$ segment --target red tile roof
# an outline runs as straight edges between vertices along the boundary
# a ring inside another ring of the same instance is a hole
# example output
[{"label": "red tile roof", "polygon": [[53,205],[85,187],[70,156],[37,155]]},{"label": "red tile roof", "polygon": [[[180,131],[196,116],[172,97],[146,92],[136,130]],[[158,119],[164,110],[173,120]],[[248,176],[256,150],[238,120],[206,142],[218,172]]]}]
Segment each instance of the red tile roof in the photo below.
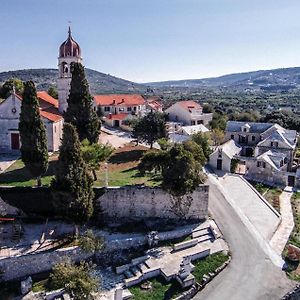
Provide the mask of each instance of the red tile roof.
[{"label": "red tile roof", "polygon": [[[58,110],[58,102],[57,100],[53,98],[45,92],[37,92],[38,98],[43,100],[52,105],[46,108],[40,108],[40,115],[45,118],[53,122],[56,122],[63,119],[63,118],[59,111]],[[18,99],[22,101],[22,97],[19,95],[15,94],[15,95]],[[57,103],[56,103],[52,100],[56,100]]]},{"label": "red tile roof", "polygon": [[129,115],[126,113],[121,113],[117,114],[113,114],[108,116],[109,119],[116,120],[123,120]]},{"label": "red tile roof", "polygon": [[104,106],[108,106],[113,105],[111,106],[118,105],[123,105],[128,106],[141,105],[145,104],[145,100],[141,95],[137,94],[112,94],[108,95],[94,95],[94,99],[97,105]]},{"label": "red tile roof", "polygon": [[46,91],[41,91],[37,92],[37,98],[38,96],[39,100],[42,100],[56,107],[57,109],[58,107],[58,100],[49,95]]},{"label": "red tile roof", "polygon": [[147,103],[152,109],[157,110],[162,109],[163,107],[163,106],[157,99],[153,99],[149,98],[151,99],[147,99]]},{"label": "red tile roof", "polygon": [[40,115],[45,118],[53,122],[55,122],[59,121],[63,119],[62,115],[61,115],[56,107],[48,107],[50,108],[45,108],[47,109],[40,110]]},{"label": "red tile roof", "polygon": [[177,102],[180,106],[187,110],[196,109],[202,109],[201,105],[192,100],[188,100],[186,101],[181,101]]}]

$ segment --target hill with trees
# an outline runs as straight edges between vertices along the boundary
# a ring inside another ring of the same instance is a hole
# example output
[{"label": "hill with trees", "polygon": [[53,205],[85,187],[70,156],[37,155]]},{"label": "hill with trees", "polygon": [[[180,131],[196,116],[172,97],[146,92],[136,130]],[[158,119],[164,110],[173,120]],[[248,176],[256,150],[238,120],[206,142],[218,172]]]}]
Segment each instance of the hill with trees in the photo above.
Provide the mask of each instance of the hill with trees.
[{"label": "hill with trees", "polygon": [[[124,93],[144,93],[147,91],[147,87],[143,85],[139,84],[126,80],[107,74],[102,73],[91,69],[85,68],[86,74],[92,94]],[[0,72],[0,84],[2,84],[6,81],[12,78],[18,78],[24,81],[28,81],[30,80],[34,82],[38,90],[47,90],[51,86],[56,86],[56,82],[58,75],[58,69],[23,69],[25,70],[20,70],[4,72]]]}]

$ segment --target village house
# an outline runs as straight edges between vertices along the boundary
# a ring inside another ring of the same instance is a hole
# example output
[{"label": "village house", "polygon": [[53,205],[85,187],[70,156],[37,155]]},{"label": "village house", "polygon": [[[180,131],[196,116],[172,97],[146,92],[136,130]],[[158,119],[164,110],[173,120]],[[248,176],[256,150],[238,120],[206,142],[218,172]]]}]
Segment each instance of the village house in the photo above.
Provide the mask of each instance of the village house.
[{"label": "village house", "polygon": [[142,117],[146,111],[146,101],[141,95],[137,94],[111,94],[109,95],[95,95],[94,98],[95,105],[100,115],[102,116],[101,118],[108,126],[122,127],[126,124],[126,120],[138,117]]},{"label": "village house", "polygon": [[[298,165],[294,163],[294,159],[297,143],[297,132],[294,130],[288,130],[277,124],[267,123],[244,122],[228,121],[226,126],[225,141],[234,141],[241,149],[240,153],[236,153],[233,157],[239,159],[240,162],[245,165],[245,177],[251,180],[265,183],[270,185],[287,186],[293,186],[298,185],[299,178],[296,175]],[[228,171],[228,168],[224,169],[223,165],[222,158],[213,153],[210,158],[210,164],[216,169]]]},{"label": "village house", "polygon": [[225,143],[217,147],[216,148],[210,156],[209,160],[209,164],[213,169],[222,171],[227,172],[231,172],[232,161],[235,156],[240,154],[242,147],[239,145],[233,140],[230,140]]},{"label": "village house", "polygon": [[[18,152],[21,146],[18,125],[19,127],[19,117],[21,109],[21,105],[22,97],[14,93],[13,93],[0,104],[0,153]],[[39,101],[41,118],[45,125],[47,134],[48,150],[52,152],[59,150],[60,142],[62,136],[63,118],[58,109],[58,101],[50,96],[46,92],[42,91],[43,92],[37,92],[37,96]]]},{"label": "village house", "polygon": [[182,123],[182,125],[200,125],[198,124],[208,125],[209,123],[212,119],[213,114],[211,113],[203,113],[203,111],[202,106],[194,101],[190,100],[186,101],[181,101],[177,102],[164,111],[167,114],[169,121],[174,122]]}]

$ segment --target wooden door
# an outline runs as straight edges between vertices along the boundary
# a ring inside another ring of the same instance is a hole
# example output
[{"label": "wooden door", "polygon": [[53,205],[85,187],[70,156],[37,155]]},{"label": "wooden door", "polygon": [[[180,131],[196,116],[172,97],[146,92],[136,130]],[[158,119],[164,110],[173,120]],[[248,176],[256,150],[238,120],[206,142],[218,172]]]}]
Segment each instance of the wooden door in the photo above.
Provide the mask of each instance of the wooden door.
[{"label": "wooden door", "polygon": [[222,159],[217,159],[217,170],[222,170]]},{"label": "wooden door", "polygon": [[14,150],[19,150],[20,148],[20,146],[19,133],[11,133],[11,149]]}]

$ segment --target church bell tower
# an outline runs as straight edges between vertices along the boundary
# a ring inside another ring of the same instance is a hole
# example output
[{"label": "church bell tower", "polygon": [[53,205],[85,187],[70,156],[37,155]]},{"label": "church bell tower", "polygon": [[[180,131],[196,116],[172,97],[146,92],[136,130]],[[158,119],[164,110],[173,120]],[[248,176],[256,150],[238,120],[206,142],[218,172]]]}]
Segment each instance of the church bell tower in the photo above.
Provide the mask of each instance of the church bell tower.
[{"label": "church bell tower", "polygon": [[72,62],[82,63],[81,50],[79,44],[73,39],[70,26],[69,25],[68,36],[67,40],[62,43],[59,49],[58,66],[59,76],[57,82],[59,109],[60,112],[63,113],[67,110],[67,104],[68,106],[67,100],[69,95],[70,89],[71,77],[72,77],[70,68]]}]

